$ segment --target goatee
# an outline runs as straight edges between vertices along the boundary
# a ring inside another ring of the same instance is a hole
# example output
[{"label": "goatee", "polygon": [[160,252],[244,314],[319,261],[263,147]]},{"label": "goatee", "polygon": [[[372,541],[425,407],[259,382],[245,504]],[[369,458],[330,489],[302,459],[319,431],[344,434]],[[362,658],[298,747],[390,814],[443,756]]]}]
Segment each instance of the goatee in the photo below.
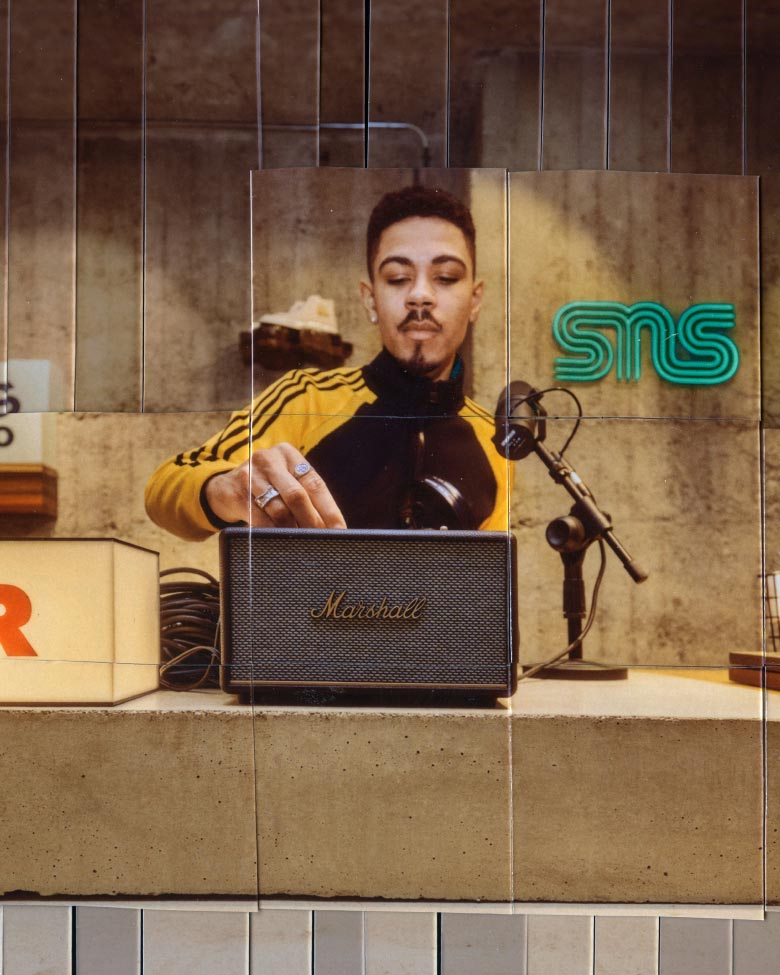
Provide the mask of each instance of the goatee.
[{"label": "goatee", "polygon": [[415,343],[414,349],[410,358],[401,362],[403,367],[408,373],[416,378],[426,378],[431,373],[436,371],[442,365],[438,362],[431,362],[425,359],[423,348],[424,343],[421,341]]}]

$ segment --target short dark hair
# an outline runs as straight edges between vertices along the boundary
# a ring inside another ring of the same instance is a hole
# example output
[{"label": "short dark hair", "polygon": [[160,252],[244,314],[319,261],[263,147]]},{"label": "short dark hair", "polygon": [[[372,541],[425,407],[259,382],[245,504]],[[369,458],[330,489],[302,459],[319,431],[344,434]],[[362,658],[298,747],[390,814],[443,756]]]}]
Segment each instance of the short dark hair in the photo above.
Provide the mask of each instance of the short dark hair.
[{"label": "short dark hair", "polygon": [[373,279],[373,264],[377,254],[382,233],[393,224],[412,217],[436,217],[452,223],[462,231],[466,240],[472,263],[472,270],[476,273],[476,233],[471,212],[462,201],[440,187],[408,186],[402,189],[385,194],[375,206],[370,216],[367,229],[367,248],[366,252],[369,277]]}]

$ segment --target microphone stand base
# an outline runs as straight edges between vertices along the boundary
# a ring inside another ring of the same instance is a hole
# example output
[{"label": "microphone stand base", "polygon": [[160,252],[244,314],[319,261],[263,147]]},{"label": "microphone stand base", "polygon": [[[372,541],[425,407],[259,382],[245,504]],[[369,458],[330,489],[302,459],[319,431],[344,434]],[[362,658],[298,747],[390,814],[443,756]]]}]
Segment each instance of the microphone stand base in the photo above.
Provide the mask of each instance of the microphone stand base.
[{"label": "microphone stand base", "polygon": [[[628,671],[627,667],[614,666],[581,659],[569,659],[546,667],[534,675],[535,678],[566,680],[622,680],[628,678]],[[532,665],[524,665],[522,671],[531,670]]]}]

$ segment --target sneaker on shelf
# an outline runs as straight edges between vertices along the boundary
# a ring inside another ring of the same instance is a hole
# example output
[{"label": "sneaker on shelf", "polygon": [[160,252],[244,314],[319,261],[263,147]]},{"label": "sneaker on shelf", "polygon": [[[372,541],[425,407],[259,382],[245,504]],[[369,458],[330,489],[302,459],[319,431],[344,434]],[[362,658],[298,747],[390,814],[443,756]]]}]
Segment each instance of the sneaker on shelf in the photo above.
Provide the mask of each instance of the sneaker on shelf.
[{"label": "sneaker on shelf", "polygon": [[306,300],[295,302],[287,312],[272,313],[263,315],[260,320],[260,325],[277,325],[284,326],[298,330],[310,330],[338,334],[334,301],[317,295],[310,295]]}]

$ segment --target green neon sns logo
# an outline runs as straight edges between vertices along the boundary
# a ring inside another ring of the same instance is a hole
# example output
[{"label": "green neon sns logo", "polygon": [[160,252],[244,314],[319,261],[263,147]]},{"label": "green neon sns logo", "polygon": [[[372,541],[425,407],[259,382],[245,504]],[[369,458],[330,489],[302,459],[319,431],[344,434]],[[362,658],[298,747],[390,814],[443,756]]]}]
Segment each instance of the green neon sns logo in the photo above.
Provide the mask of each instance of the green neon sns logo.
[{"label": "green neon sns logo", "polygon": [[[569,355],[555,358],[555,380],[571,382],[595,381],[607,376],[614,365],[617,381],[638,381],[641,375],[641,353],[643,333],[649,334],[652,363],[658,375],[673,384],[710,386],[724,383],[734,376],[739,366],[739,351],[733,340],[721,331],[735,327],[735,313],[733,304],[694,304],[681,314],[676,325],[668,310],[656,302],[640,302],[629,306],[614,302],[585,302],[568,303],[559,309],[553,320],[553,334],[560,347]],[[614,346],[610,337],[599,330],[615,329]]]}]

